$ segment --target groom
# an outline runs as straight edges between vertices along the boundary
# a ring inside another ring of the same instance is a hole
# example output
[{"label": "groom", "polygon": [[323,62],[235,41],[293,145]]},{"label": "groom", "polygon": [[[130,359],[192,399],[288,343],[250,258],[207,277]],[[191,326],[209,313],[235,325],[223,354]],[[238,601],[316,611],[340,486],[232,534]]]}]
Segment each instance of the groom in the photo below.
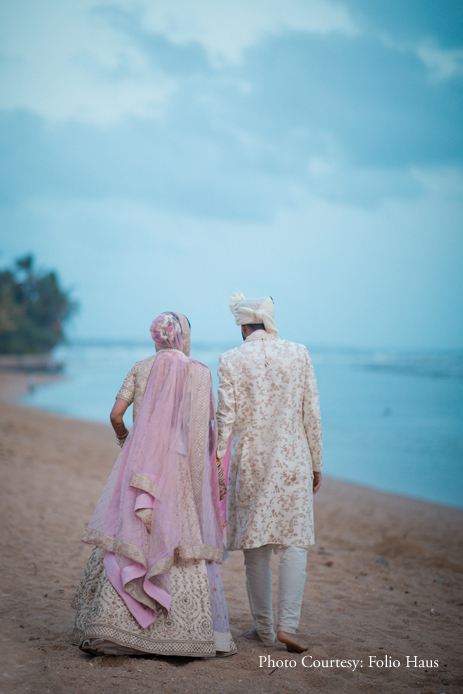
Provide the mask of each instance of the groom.
[{"label": "groom", "polygon": [[248,300],[241,294],[232,295],[230,306],[236,322],[241,328],[244,344],[221,355],[219,364],[217,457],[222,459],[231,433],[233,442],[229,473],[227,512],[228,519],[227,532],[229,550],[243,549],[246,571],[246,583],[251,611],[256,627],[244,636],[270,644],[275,641],[272,605],[272,583],[269,563],[272,551],[279,554],[279,581],[276,638],[292,652],[304,652],[308,647],[295,636],[299,622],[305,578],[308,546],[314,543],[313,514],[313,494],[321,487],[322,439],[318,392],[312,363],[305,346],[280,339],[274,321],[274,305],[271,297]]}]

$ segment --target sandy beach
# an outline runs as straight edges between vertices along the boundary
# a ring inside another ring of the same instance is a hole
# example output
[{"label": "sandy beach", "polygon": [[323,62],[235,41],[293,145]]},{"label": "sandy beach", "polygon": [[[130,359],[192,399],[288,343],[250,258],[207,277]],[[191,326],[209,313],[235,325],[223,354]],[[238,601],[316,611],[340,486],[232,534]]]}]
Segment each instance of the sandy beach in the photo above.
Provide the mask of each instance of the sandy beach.
[{"label": "sandy beach", "polygon": [[[316,544],[309,551],[306,586],[299,632],[309,643],[307,655],[289,655],[279,643],[271,647],[251,643],[239,635],[252,626],[246,595],[242,552],[234,552],[223,565],[222,571],[232,630],[239,650],[237,655],[222,659],[90,657],[69,643],[75,615],[70,605],[91,548],[79,542],[119,450],[109,426],[68,419],[15,405],[12,400],[27,387],[25,374],[0,372],[1,470],[1,635],[2,653],[0,692],[38,694],[136,692],[190,693],[267,692],[413,692],[442,694],[463,691],[462,625],[463,611],[463,511],[379,492],[326,478],[315,502]],[[277,578],[277,561],[273,560],[275,583]]]}]

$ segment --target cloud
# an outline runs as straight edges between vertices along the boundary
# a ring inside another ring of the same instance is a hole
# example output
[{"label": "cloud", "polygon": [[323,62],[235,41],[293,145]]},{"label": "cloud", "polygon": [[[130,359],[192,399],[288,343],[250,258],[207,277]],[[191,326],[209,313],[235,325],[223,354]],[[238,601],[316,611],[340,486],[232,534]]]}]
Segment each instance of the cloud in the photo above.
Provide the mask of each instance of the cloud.
[{"label": "cloud", "polygon": [[[172,78],[172,61],[177,71],[182,72],[197,58],[205,65],[211,60],[216,65],[239,61],[245,48],[259,41],[263,36],[297,27],[304,31],[326,33],[332,31],[354,33],[354,27],[342,5],[326,0],[287,0],[286,4],[255,0],[251,3],[238,0],[233,3],[214,0],[180,0],[174,3],[163,0],[152,1],[115,0],[108,5],[94,0],[44,0],[38,4],[27,0],[7,0],[2,6],[0,35],[2,44],[0,109],[28,109],[53,122],[73,120],[105,126],[119,122],[126,117],[155,118],[163,115],[165,105],[177,87],[177,81]],[[133,43],[129,28],[136,19],[145,35],[145,43]],[[146,37],[150,37],[151,50],[158,43],[157,56],[165,59],[153,61],[147,48]],[[120,31],[121,23],[118,19],[125,23],[124,31]]]},{"label": "cloud", "polygon": [[365,168],[380,167],[403,169],[415,164],[426,165],[462,163],[461,96],[458,86],[450,82],[429,81],[426,69],[416,55],[386,47],[382,42],[363,36],[355,39],[288,34],[265,42],[249,52],[246,72],[247,78],[253,87],[243,98],[246,108],[242,104],[238,117],[268,142],[273,142],[276,152],[294,153],[293,165],[297,166],[315,156],[353,167]]},{"label": "cloud", "polygon": [[212,329],[200,311],[205,301],[218,316],[234,289],[250,294],[277,293],[281,304],[292,308],[294,295],[307,301],[306,334],[295,335],[299,314],[291,308],[278,321],[287,336],[334,344],[459,344],[459,329],[452,317],[461,285],[459,232],[462,212],[461,50],[448,17],[425,0],[387,3],[256,0],[252,2],[170,1],[44,0],[39,4],[21,0],[3,2],[0,114],[1,185],[0,214],[3,227],[12,231],[4,249],[10,258],[31,250],[74,285],[84,308],[79,319],[79,334],[114,334],[113,299],[117,295],[117,315],[122,312],[124,335],[140,335],[141,315],[152,317],[155,305],[179,307],[191,315],[205,336],[235,330],[227,312]]},{"label": "cloud", "polygon": [[118,0],[112,2],[111,6],[130,12],[137,10],[145,30],[153,34],[162,33],[176,45],[195,43],[203,47],[216,66],[242,62],[245,50],[270,35],[277,35],[289,31],[299,31],[324,35],[334,32],[353,36],[357,34],[357,29],[348,12],[342,3],[329,0],[287,0],[283,3],[276,0],[235,0],[231,2],[224,0],[178,0],[174,3],[169,0],[150,1]]},{"label": "cloud", "polygon": [[160,209],[178,211],[205,218],[245,220],[269,219],[280,209],[296,204],[307,191],[329,200],[371,206],[385,198],[417,196],[423,191],[421,182],[413,173],[413,168],[463,164],[459,93],[452,82],[429,82],[422,62],[410,51],[401,51],[365,36],[355,38],[287,33],[267,39],[246,53],[246,61],[223,72],[220,80],[192,47],[177,47],[158,37],[148,46],[145,31],[130,21],[127,31],[148,60],[167,60],[178,84],[161,118],[129,118],[104,126],[73,121],[50,125],[45,119],[26,111],[1,112],[3,199],[11,201],[38,195],[91,198],[123,196],[157,205]]},{"label": "cloud", "polygon": [[384,42],[387,47],[398,51],[414,53],[428,70],[431,79],[444,80],[463,77],[463,6],[460,0],[448,0],[444,3],[437,4],[432,0],[382,0],[372,3],[368,0],[344,0],[360,31],[365,35],[375,36]]},{"label": "cloud", "polygon": [[385,35],[401,44],[417,44],[422,41],[432,39],[434,43],[442,49],[457,49],[462,47],[463,27],[463,5],[460,0],[446,0],[440,3],[433,0],[374,0],[343,0],[343,4],[356,25],[363,33],[373,35]]},{"label": "cloud", "polygon": [[422,43],[416,48],[416,52],[423,62],[429,69],[433,77],[438,80],[447,80],[456,77],[463,78],[463,49],[455,49],[439,50],[432,42],[428,41]]},{"label": "cloud", "polygon": [[[193,170],[198,174],[190,181],[191,201],[202,208],[200,187],[210,185],[215,192],[218,173],[226,186],[249,187],[248,175],[258,208],[265,186],[273,199],[276,185],[283,191],[280,202],[294,185],[335,186],[335,190],[353,190],[352,182],[373,175],[378,168],[400,169],[400,176],[413,165],[434,165],[462,163],[461,98],[451,78],[461,74],[461,51],[441,48],[421,37],[417,44],[399,44],[363,26],[363,34],[355,30],[352,8],[330,2],[291,0],[286,4],[262,2],[222,2],[181,0],[177,3],[119,0],[103,6],[91,0],[44,1],[40,7],[18,0],[5,13],[3,74],[5,87],[0,96],[0,108],[39,115],[47,123],[55,124],[46,136],[53,152],[53,139],[66,143],[58,156],[69,157],[69,181],[77,182],[83,156],[78,153],[88,151],[93,189],[112,193],[116,176],[101,162],[94,162],[96,152],[117,171],[120,181],[135,189],[121,169],[124,165],[139,189],[169,201],[176,187],[187,202],[186,177]],[[324,161],[333,175],[313,176],[313,160]],[[393,3],[396,22],[386,22],[387,29],[397,29],[401,8]],[[378,190],[391,177],[386,173],[378,177]],[[157,167],[163,167],[163,180],[157,180]],[[27,23],[18,20],[24,14],[30,6]],[[356,169],[356,175],[344,178],[348,169]],[[415,187],[399,184],[406,194]],[[134,171],[137,152],[140,157],[138,171]],[[225,203],[228,215],[233,205]],[[78,186],[90,188],[83,180]]]},{"label": "cloud", "polygon": [[79,197],[93,199],[120,196],[150,203],[164,210],[180,211],[199,217],[230,219],[261,219],[272,214],[275,207],[268,202],[273,196],[276,204],[284,199],[288,187],[280,179],[256,168],[253,155],[243,144],[238,147],[235,140],[214,130],[208,121],[202,122],[195,110],[188,112],[186,105],[182,123],[164,123],[131,121],[117,127],[102,130],[85,124],[71,123],[50,129],[43,120],[26,112],[0,114],[0,145],[3,155],[0,171],[4,204],[20,204],[21,200],[42,195],[56,197]]},{"label": "cloud", "polygon": [[149,60],[126,39],[115,31],[110,24],[93,12],[94,3],[90,0],[45,0],[39,3],[32,3],[28,0],[13,0],[2,5],[1,40],[2,47],[0,109],[27,109],[52,122],[73,120],[105,126],[119,121],[128,115],[147,118],[158,117],[162,112],[162,106],[175,88],[175,83],[163,72],[155,69]]}]

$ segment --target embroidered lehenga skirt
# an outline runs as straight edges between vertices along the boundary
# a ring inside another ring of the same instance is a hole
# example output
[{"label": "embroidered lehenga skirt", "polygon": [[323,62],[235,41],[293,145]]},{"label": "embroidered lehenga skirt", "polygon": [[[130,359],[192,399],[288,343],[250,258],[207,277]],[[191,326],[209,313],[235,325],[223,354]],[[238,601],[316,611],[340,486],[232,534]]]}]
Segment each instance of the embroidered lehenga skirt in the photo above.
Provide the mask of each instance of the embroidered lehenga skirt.
[{"label": "embroidered lehenga skirt", "polygon": [[[227,610],[220,577],[220,568],[215,562],[203,560],[178,561],[170,571],[172,602],[169,612],[160,606],[154,623],[147,628],[141,627],[107,577],[103,562],[104,550],[96,547],[92,552],[72,604],[77,611],[75,626],[71,641],[83,650],[99,654],[132,655],[152,654],[169,656],[210,657],[228,655],[236,652],[236,646],[229,632]],[[209,589],[212,583],[220,588]],[[213,571],[214,581],[208,580]]]}]

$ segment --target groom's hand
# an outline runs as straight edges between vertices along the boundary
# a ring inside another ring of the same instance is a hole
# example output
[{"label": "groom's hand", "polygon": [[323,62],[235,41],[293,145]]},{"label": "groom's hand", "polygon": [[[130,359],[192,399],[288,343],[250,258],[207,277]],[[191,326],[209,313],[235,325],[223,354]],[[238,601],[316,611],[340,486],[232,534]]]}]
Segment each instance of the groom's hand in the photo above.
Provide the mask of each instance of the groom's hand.
[{"label": "groom's hand", "polygon": [[320,489],[322,481],[322,477],[321,472],[314,472],[313,475],[313,493],[315,494]]}]

